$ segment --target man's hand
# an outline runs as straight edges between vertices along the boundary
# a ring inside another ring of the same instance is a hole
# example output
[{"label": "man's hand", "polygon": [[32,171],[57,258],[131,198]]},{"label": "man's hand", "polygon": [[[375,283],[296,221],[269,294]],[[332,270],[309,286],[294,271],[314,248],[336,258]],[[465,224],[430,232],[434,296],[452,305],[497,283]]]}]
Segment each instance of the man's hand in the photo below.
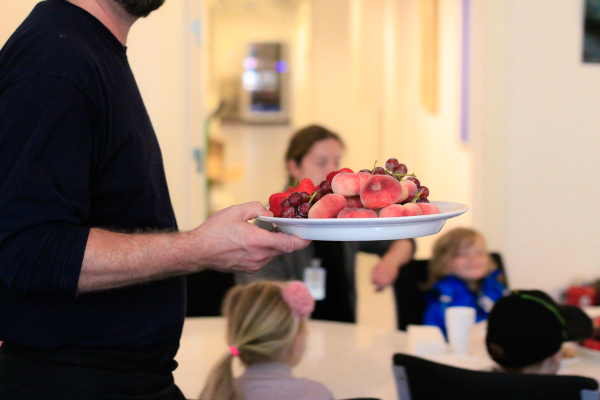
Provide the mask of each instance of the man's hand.
[{"label": "man's hand", "polygon": [[198,248],[197,263],[199,269],[206,268],[216,269],[221,271],[254,273],[276,256],[304,248],[309,245],[310,241],[282,233],[269,232],[246,222],[259,216],[270,216],[274,215],[258,202],[253,202],[227,208],[220,211],[211,216],[206,222],[187,234],[191,242],[197,243]]},{"label": "man's hand", "polygon": [[78,292],[85,292],[109,289],[191,273],[210,268],[222,271],[254,273],[276,256],[306,247],[310,241],[282,233],[269,232],[246,222],[259,216],[273,216],[260,203],[254,202],[227,208],[218,212],[197,228],[189,232],[135,234],[117,233],[95,228],[91,228],[85,252],[78,284]]}]

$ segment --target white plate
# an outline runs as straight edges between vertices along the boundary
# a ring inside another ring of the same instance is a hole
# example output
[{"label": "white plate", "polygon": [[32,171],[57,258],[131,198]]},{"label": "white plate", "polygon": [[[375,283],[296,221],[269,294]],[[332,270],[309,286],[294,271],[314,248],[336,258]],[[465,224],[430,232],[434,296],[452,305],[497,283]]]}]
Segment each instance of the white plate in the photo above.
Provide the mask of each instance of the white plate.
[{"label": "white plate", "polygon": [[283,232],[305,239],[327,241],[356,241],[393,240],[419,237],[432,235],[438,233],[443,227],[447,219],[459,216],[467,211],[468,207],[462,204],[449,202],[430,201],[440,209],[441,214],[388,218],[347,218],[313,219],[262,217],[257,218],[261,220],[273,223]]}]

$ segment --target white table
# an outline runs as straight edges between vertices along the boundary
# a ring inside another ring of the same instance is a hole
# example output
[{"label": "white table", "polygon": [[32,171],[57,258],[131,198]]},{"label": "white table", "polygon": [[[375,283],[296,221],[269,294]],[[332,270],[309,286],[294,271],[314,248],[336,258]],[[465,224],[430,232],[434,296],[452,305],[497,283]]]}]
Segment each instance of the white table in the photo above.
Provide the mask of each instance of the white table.
[{"label": "white table", "polygon": [[[324,383],[338,399],[356,397],[374,397],[386,400],[397,400],[397,395],[392,370],[392,355],[406,348],[406,333],[368,328],[354,324],[318,321],[310,321],[307,350],[301,362],[293,371],[294,376],[310,378]],[[197,399],[211,367],[228,351],[225,338],[225,320],[218,317],[186,318],[179,352],[176,357],[179,367],[174,373],[176,382],[188,399]]]},{"label": "white table", "polygon": [[[294,375],[320,381],[330,388],[336,398],[373,397],[385,400],[397,400],[397,393],[392,371],[392,357],[394,353],[406,352],[408,347],[408,338],[405,332],[371,328],[353,324],[318,321],[310,321],[307,351],[302,361],[293,371]],[[175,380],[188,399],[197,399],[210,369],[227,351],[225,336],[225,320],[219,317],[211,318],[186,318],[180,349],[176,358],[180,367],[174,372]],[[588,376],[600,381],[600,356],[579,355],[575,360],[563,363],[560,374]],[[484,346],[484,329],[473,333],[471,351],[472,356],[477,358],[477,363],[457,366],[479,368],[486,358],[491,363]],[[239,365],[236,372],[241,372]]]}]

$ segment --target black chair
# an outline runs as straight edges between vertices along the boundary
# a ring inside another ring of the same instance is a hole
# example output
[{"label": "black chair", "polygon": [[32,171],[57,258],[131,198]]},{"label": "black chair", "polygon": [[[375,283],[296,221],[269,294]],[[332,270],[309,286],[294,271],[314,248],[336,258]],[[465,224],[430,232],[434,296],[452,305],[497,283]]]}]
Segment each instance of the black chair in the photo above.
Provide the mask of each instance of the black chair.
[{"label": "black chair", "polygon": [[[428,280],[428,269],[427,267],[429,260],[412,260],[400,268],[398,277],[394,283],[394,291],[398,325],[398,329],[403,330],[410,324],[415,324],[419,325],[423,324],[423,316],[425,309],[425,292],[421,286]],[[490,255],[506,278],[502,257],[497,253],[491,253]]]},{"label": "black chair", "polygon": [[598,400],[598,382],[591,378],[572,376],[527,374],[475,371],[448,366],[405,354],[394,354],[393,359],[393,370],[400,400],[428,400],[432,399],[457,400],[590,400]]},{"label": "black chair", "polygon": [[234,273],[226,273],[209,270],[205,270],[200,272],[187,275],[187,308],[186,317],[197,317],[204,316],[208,317],[221,315],[221,308],[223,300],[228,290],[235,285]]}]

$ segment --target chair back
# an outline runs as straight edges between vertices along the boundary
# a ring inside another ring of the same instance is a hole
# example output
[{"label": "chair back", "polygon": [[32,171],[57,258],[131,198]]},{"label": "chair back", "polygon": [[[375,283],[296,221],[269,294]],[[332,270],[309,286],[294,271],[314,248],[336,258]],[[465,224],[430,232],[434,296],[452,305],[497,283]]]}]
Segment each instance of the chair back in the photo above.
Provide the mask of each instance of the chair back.
[{"label": "chair back", "polygon": [[[409,324],[422,325],[426,305],[425,298],[426,291],[422,288],[428,279],[428,266],[429,260],[412,260],[400,268],[398,277],[394,284],[394,292],[396,307],[398,325],[398,329],[405,330]],[[503,263],[502,258],[499,253],[490,253],[490,255],[506,279],[506,274]],[[506,281],[508,288],[508,279]]]},{"label": "chair back", "polygon": [[470,370],[448,366],[405,354],[395,354],[393,358],[393,369],[400,400],[427,400],[431,399],[460,400],[590,400],[598,400],[598,384],[594,379],[577,376],[545,375],[491,372]]}]

